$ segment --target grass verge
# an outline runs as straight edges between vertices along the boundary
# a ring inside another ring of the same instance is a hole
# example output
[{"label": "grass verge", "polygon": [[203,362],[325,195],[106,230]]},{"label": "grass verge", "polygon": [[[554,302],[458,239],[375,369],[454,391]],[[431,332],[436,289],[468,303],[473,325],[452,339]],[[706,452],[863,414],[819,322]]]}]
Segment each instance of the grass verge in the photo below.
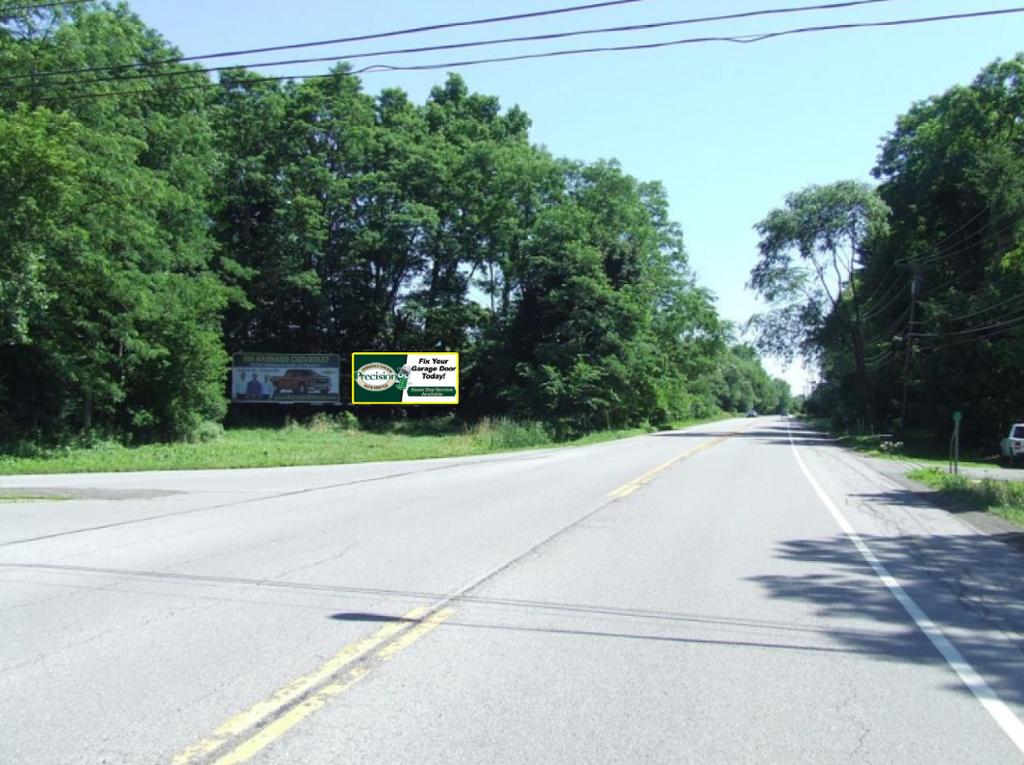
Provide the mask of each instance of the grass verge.
[{"label": "grass verge", "polygon": [[[910,461],[930,467],[945,467],[948,463],[947,446],[928,434],[914,434],[904,442],[896,441],[888,435],[851,434],[833,429],[827,420],[815,419],[808,422],[817,429],[827,431],[838,440],[841,445],[868,456],[898,461]],[[962,457],[959,464],[968,467],[990,468],[998,464],[997,459],[966,459]]]},{"label": "grass verge", "polygon": [[69,496],[57,494],[44,494],[16,492],[6,492],[0,491],[0,504],[7,503],[37,502],[40,501],[62,501],[72,499]]},{"label": "grass verge", "polygon": [[[485,420],[471,427],[445,432],[410,431],[374,432],[353,428],[350,422],[315,418],[310,423],[282,428],[239,428],[227,430],[217,438],[198,443],[154,444],[130,447],[111,442],[89,447],[55,449],[41,455],[28,457],[0,456],[0,475],[274,467],[335,464],[469,456],[532,448],[584,445],[641,435],[654,431],[651,427],[603,431],[566,442],[555,442],[540,423],[505,420]],[[704,419],[674,423],[673,428],[725,419],[734,416],[725,414]]]},{"label": "grass verge", "polygon": [[989,479],[972,479],[959,475],[954,475],[944,472],[938,468],[924,468],[911,471],[907,474],[908,478],[919,482],[950,496],[957,501],[973,509],[994,514],[1024,527],[1024,481],[1005,481]]}]

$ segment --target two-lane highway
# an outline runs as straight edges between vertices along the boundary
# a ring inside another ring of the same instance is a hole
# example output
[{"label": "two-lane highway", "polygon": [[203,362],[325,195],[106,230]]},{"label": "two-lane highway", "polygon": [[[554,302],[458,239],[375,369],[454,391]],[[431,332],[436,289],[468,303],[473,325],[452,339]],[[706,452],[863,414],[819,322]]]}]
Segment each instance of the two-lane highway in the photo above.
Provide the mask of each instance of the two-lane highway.
[{"label": "two-lane highway", "polygon": [[0,485],[90,491],[90,498],[0,506],[0,763],[617,762],[1019,762],[1024,760],[1024,560],[1009,540],[982,534],[884,478],[819,435],[778,417],[738,420],[587,447],[449,460],[289,469],[5,478]]}]

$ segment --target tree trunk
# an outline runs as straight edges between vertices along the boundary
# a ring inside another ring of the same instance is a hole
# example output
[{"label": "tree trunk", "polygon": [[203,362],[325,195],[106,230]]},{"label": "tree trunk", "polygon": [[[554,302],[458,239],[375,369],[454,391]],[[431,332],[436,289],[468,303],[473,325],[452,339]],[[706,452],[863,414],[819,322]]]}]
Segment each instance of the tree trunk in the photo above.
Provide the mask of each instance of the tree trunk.
[{"label": "tree trunk", "polygon": [[851,291],[853,312],[851,328],[851,337],[853,349],[855,369],[855,380],[864,405],[864,414],[868,428],[872,428],[875,423],[871,387],[866,368],[866,358],[860,296],[857,289],[856,276],[853,271],[855,259],[851,246],[851,255],[849,281]]},{"label": "tree trunk", "polygon": [[93,400],[92,391],[87,389],[84,396],[82,412],[82,426],[83,432],[87,432],[91,431],[93,410]]}]

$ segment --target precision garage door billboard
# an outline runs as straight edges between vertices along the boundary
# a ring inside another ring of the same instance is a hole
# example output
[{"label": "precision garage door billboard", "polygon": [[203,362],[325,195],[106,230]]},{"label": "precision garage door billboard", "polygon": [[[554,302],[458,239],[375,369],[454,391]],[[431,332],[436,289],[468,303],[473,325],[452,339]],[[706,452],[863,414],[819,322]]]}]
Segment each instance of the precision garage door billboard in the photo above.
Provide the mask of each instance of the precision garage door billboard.
[{"label": "precision garage door billboard", "polygon": [[352,404],[459,404],[459,354],[454,352],[398,353],[365,352],[352,354]]},{"label": "precision garage door billboard", "polygon": [[269,403],[280,404],[303,403],[338,403],[340,398],[340,356],[336,354],[285,354],[263,353],[236,353],[233,357],[232,388],[232,401],[242,403]]}]

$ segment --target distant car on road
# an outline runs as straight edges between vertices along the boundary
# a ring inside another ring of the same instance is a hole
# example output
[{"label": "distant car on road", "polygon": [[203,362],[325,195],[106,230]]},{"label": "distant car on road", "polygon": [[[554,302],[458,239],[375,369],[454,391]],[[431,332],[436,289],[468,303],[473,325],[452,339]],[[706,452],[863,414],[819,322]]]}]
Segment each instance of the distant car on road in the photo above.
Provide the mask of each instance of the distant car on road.
[{"label": "distant car on road", "polygon": [[325,394],[330,393],[330,379],[310,369],[289,369],[282,376],[272,377],[270,381],[274,387],[275,394],[282,392],[304,394],[308,392],[312,392]]},{"label": "distant car on road", "polygon": [[751,409],[747,411],[746,416],[749,418],[753,417],[757,417],[759,416],[757,411],[753,409]]},{"label": "distant car on road", "polygon": [[1001,440],[1000,445],[1001,456],[1011,467],[1014,463],[1015,459],[1024,457],[1024,423],[1017,423],[1012,425],[1008,437]]}]

